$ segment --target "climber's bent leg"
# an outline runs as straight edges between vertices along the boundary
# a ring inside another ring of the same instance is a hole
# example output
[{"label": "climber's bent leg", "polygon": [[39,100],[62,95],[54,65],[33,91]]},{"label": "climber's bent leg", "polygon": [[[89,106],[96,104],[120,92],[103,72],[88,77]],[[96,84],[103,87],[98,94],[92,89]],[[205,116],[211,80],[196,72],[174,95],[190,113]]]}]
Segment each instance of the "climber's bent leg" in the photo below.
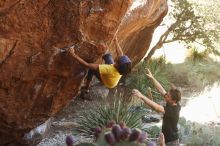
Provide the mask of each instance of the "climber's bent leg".
[{"label": "climber's bent leg", "polygon": [[80,97],[85,100],[92,100],[91,96],[87,93],[89,93],[89,90],[90,84],[92,80],[94,75],[100,80],[100,76],[98,71],[93,70],[89,69],[86,77],[86,81],[85,86],[84,85],[81,89],[81,92]]},{"label": "climber's bent leg", "polygon": [[98,71],[89,69],[86,77],[86,83],[84,87],[85,92],[88,93],[89,91],[90,84],[92,80],[94,75],[98,78],[96,79],[99,79],[101,81],[100,75]]}]

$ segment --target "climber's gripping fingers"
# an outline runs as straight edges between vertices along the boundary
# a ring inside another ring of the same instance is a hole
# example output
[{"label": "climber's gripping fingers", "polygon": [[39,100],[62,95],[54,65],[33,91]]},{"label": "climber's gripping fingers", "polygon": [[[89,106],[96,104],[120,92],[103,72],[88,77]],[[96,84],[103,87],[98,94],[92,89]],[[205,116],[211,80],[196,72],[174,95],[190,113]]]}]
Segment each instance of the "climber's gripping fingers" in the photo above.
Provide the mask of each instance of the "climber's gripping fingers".
[{"label": "climber's gripping fingers", "polygon": [[66,49],[64,48],[60,48],[53,46],[52,45],[53,49],[55,49],[57,51],[62,52],[66,52]]},{"label": "climber's gripping fingers", "polygon": [[72,56],[76,56],[74,47],[73,46],[69,48],[69,52],[70,52]]}]

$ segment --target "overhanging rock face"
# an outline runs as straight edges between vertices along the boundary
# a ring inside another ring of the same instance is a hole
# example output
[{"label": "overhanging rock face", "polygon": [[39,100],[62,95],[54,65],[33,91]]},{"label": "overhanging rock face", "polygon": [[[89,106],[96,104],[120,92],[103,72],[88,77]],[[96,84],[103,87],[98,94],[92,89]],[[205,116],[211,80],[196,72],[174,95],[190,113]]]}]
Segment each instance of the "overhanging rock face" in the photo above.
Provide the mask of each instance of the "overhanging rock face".
[{"label": "overhanging rock face", "polygon": [[75,46],[77,54],[88,62],[94,62],[99,60],[106,51],[98,47],[101,42],[109,45],[110,51],[114,53],[114,47],[111,43],[114,36],[117,34],[120,44],[126,54],[132,59],[135,64],[142,59],[149,47],[154,30],[161,22],[167,11],[167,7],[166,0],[142,0],[142,5],[132,10],[129,10],[133,2],[132,0],[53,0],[0,0],[0,145],[21,143],[24,134],[45,121],[65,106],[76,96],[82,81],[86,73],[86,69],[73,60],[65,47],[71,46]]}]

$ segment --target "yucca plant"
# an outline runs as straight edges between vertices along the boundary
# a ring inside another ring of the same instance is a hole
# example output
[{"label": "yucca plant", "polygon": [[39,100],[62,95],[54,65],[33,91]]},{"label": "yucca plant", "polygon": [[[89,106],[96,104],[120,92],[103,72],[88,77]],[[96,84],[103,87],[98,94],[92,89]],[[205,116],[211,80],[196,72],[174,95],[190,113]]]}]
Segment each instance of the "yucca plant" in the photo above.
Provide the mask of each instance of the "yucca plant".
[{"label": "yucca plant", "polygon": [[165,89],[168,89],[170,85],[170,84],[166,77],[165,68],[165,61],[164,57],[161,57],[159,58],[147,61],[140,62],[135,68],[133,72],[131,74],[128,79],[128,83],[129,88],[135,88],[142,92],[142,93],[146,95],[147,94],[147,90],[149,87],[153,90],[151,90],[154,97],[160,97],[159,94],[150,80],[147,78],[146,74],[146,70],[147,68],[150,69],[150,70],[154,76],[162,85]]},{"label": "yucca plant", "polygon": [[149,88],[150,84],[150,83],[148,79],[145,74],[146,62],[140,62],[134,69],[134,70],[130,75],[128,78],[128,87],[132,89],[135,88],[142,92],[144,94],[146,94],[146,90],[148,86]]},{"label": "yucca plant", "polygon": [[[154,59],[150,60],[147,62],[146,63],[145,71],[146,73],[146,68],[150,69],[150,70],[155,78],[156,78],[165,89],[168,89],[170,87],[170,83],[167,78],[166,70],[166,66],[165,61],[166,63],[165,57],[161,56],[161,57]],[[150,87],[154,89],[155,89],[151,81],[150,83]]]},{"label": "yucca plant", "polygon": [[210,60],[209,56],[207,55],[209,55],[207,51],[199,52],[197,48],[193,47],[195,48],[190,49],[189,55],[187,56],[186,60],[189,61],[193,62],[193,64],[197,63],[198,62],[206,62]]},{"label": "yucca plant", "polygon": [[140,111],[140,112],[129,110],[131,108],[130,104],[124,103],[123,103],[121,99],[115,96],[113,104],[102,103],[96,106],[98,106],[98,107],[82,113],[76,120],[77,124],[76,131],[81,135],[88,138],[92,138],[94,133],[94,128],[98,127],[102,128],[112,121],[115,121],[115,124],[120,123],[122,120],[128,127],[133,128],[143,128],[141,119],[142,117],[145,113]]}]

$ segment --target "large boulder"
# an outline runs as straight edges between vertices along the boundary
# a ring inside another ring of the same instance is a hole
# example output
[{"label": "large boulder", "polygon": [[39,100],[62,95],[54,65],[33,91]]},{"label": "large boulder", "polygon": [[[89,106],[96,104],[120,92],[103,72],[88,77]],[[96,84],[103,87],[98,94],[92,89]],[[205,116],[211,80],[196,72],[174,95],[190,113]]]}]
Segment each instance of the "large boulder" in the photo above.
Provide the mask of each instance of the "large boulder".
[{"label": "large boulder", "polygon": [[71,101],[77,94],[83,80],[86,74],[86,69],[71,58],[71,56],[65,48],[74,45],[76,49],[76,53],[88,62],[93,62],[100,61],[101,56],[107,51],[99,46],[103,43],[109,46],[110,52],[115,53],[112,41],[113,37],[117,35],[121,46],[126,54],[130,57],[135,64],[142,59],[149,47],[154,30],[160,23],[167,12],[167,5],[166,0],[142,0],[142,5],[132,10],[130,7],[134,1],[130,0],[0,0],[0,145],[13,144],[21,144],[24,134],[46,121],[50,117],[59,111]]}]

